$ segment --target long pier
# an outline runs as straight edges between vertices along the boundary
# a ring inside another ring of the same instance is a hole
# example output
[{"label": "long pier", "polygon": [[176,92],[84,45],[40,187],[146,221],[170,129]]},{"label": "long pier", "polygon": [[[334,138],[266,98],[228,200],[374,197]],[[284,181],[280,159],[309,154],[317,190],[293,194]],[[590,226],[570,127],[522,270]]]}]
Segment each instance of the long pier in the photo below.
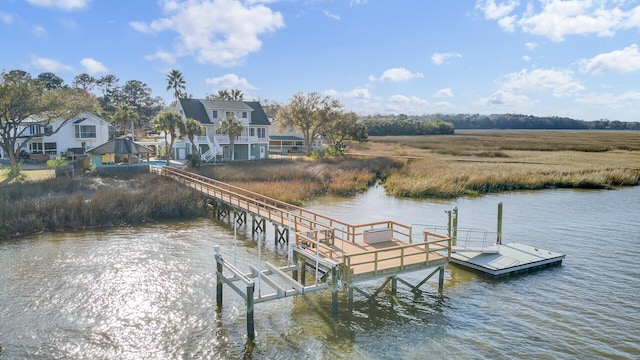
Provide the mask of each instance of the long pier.
[{"label": "long pier", "polygon": [[[391,281],[393,296],[397,290],[397,280],[417,291],[432,275],[439,274],[439,291],[443,289],[444,269],[451,259],[451,237],[425,230],[417,236],[412,235],[412,227],[389,220],[356,225],[296,206],[222,182],[181,169],[165,166],[159,167],[151,166],[151,172],[171,178],[199,192],[208,198],[219,216],[229,215],[230,210],[234,210],[234,221],[245,222],[247,214],[252,215],[252,232],[266,232],[266,220],[274,224],[276,241],[289,242],[290,230],[294,232],[294,241],[291,245],[294,259],[294,266],[279,268],[267,263],[265,270],[250,266],[251,273],[243,273],[223,259],[218,251],[216,255],[217,267],[217,305],[222,306],[222,284],[226,283],[245,298],[247,305],[247,334],[253,339],[253,303],[323,289],[330,287],[332,292],[332,308],[336,313],[338,308],[337,297],[340,282],[348,286],[349,302],[351,307],[354,289],[371,298],[381,291]],[[355,287],[357,282],[386,278],[384,283],[372,296]],[[415,286],[398,277],[404,273],[428,269],[432,270],[426,278]],[[264,276],[265,281],[275,292],[264,297],[256,293],[252,278]],[[325,274],[322,278],[328,282],[305,285],[305,272],[307,267],[315,267],[316,277],[319,272]],[[243,282],[244,288],[236,286],[235,282]]]}]

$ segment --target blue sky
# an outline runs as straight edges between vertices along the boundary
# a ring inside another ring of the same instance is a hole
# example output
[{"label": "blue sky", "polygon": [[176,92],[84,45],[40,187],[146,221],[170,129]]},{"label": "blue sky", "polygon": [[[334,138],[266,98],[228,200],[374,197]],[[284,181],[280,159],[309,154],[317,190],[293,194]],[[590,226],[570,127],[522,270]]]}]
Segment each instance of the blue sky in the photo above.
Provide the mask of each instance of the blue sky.
[{"label": "blue sky", "polygon": [[153,89],[153,94],[169,101],[172,94],[166,90],[166,75],[173,67],[184,73],[188,92],[199,98],[222,89],[242,89],[246,99],[260,99],[287,103],[296,92],[318,92],[340,100],[348,110],[361,114],[518,113],[545,116],[564,116],[586,120],[640,121],[640,0],[411,0],[128,0],[3,0],[0,4],[0,38],[3,48],[0,64],[2,70],[23,69],[36,76],[42,72],[52,71],[70,84],[75,75],[85,72],[97,77],[113,73],[123,82],[140,79]]}]

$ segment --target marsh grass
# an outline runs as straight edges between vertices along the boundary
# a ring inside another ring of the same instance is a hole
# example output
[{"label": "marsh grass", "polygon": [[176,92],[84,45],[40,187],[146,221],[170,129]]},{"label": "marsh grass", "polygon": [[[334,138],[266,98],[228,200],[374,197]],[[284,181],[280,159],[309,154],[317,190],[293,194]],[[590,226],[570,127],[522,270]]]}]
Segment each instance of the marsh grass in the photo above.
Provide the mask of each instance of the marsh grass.
[{"label": "marsh grass", "polygon": [[227,163],[223,166],[217,166],[202,168],[200,174],[225,182],[283,201],[297,205],[303,205],[305,201],[326,194],[342,196],[349,196],[365,190],[378,179],[384,179],[403,165],[401,162],[384,157],[360,158],[309,160],[290,161],[267,159],[259,161]]},{"label": "marsh grass", "polygon": [[555,188],[591,188],[608,189],[624,186],[635,186],[640,184],[640,132],[596,131],[465,131],[453,136],[444,136],[377,138],[371,140],[368,146],[378,152],[390,151],[408,153],[414,158],[404,168],[387,179],[385,188],[389,194],[402,197],[456,197],[504,191]]},{"label": "marsh grass", "polygon": [[206,211],[203,198],[191,190],[171,180],[148,174],[125,180],[111,178],[91,177],[55,179],[17,184],[0,187],[0,238],[29,234],[45,231],[61,231],[77,229],[131,225],[170,219],[192,218],[204,215]]}]

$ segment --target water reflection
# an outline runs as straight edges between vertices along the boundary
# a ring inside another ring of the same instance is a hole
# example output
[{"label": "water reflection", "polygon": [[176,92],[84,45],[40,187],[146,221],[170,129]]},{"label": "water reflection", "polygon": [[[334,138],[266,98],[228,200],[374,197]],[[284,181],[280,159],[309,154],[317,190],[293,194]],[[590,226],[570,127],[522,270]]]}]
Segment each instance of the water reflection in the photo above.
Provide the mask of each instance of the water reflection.
[{"label": "water reflection", "polygon": [[[134,228],[54,234],[46,234],[0,242],[0,353],[3,358],[146,358],[260,359],[265,358],[365,358],[546,358],[631,358],[640,352],[637,336],[640,332],[640,322],[632,315],[640,312],[640,300],[632,290],[640,274],[637,211],[640,200],[640,188],[613,191],[583,192],[563,191],[504,194],[480,198],[438,202],[399,200],[381,196],[379,188],[350,200],[320,200],[309,207],[355,222],[392,219],[405,223],[445,223],[445,210],[458,205],[463,227],[489,228],[494,225],[497,201],[505,202],[505,238],[568,254],[562,266],[497,282],[456,266],[447,266],[443,295],[437,292],[437,280],[425,283],[422,293],[415,294],[399,282],[396,298],[387,286],[372,303],[356,293],[353,312],[349,312],[347,289],[340,289],[338,315],[331,314],[331,293],[326,291],[257,304],[255,311],[256,338],[253,342],[246,337],[246,309],[243,299],[229,289],[224,293],[222,311],[216,311],[214,245],[220,245],[224,259],[237,258],[237,265],[244,271],[257,262],[258,240],[250,237],[250,225],[242,227],[234,250],[233,227],[207,219]],[[273,244],[273,228],[267,228],[267,238],[261,241],[262,259],[282,266],[288,263],[286,246]],[[427,276],[420,271],[402,276],[414,285]],[[382,280],[359,284],[371,294],[382,284]]]}]

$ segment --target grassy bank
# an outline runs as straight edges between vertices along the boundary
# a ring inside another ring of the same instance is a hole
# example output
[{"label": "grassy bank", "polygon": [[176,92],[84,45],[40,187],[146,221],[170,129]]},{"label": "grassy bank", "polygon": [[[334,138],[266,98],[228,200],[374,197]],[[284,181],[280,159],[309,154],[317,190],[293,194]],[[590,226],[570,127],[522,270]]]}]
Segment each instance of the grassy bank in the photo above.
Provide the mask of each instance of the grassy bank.
[{"label": "grassy bank", "polygon": [[594,131],[461,131],[452,136],[390,137],[372,138],[369,143],[359,146],[355,151],[362,153],[405,157],[406,165],[387,179],[384,187],[390,195],[420,198],[427,197],[456,197],[514,190],[557,188],[613,188],[621,186],[635,186],[640,184],[640,132]]},{"label": "grassy bank", "polygon": [[169,219],[192,218],[204,215],[206,211],[203,198],[187,188],[171,180],[148,174],[144,174],[131,179],[123,180],[112,178],[90,177],[55,179],[7,185],[0,187],[0,238],[30,234],[44,231],[57,231],[126,225],[132,225]]},{"label": "grassy bank", "polygon": [[383,157],[373,158],[350,158],[335,160],[330,159],[318,160],[301,160],[293,161],[266,159],[259,161],[227,163],[223,166],[205,167],[200,170],[200,174],[271,197],[297,205],[301,205],[308,200],[326,194],[341,196],[350,196],[365,190],[378,179],[384,179],[397,170],[401,166],[401,162]]}]

